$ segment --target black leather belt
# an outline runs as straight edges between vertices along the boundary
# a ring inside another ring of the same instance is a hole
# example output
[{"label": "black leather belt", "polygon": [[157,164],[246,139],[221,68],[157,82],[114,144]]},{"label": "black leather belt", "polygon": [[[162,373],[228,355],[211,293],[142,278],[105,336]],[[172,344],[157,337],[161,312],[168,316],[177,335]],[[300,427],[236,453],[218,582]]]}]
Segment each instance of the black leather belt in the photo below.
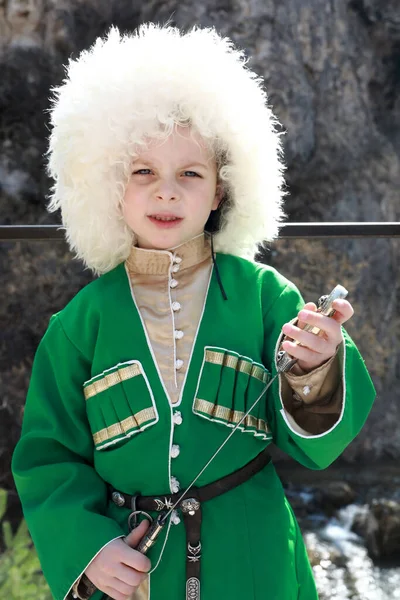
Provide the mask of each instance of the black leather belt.
[{"label": "black leather belt", "polygon": [[[186,600],[200,600],[200,570],[201,548],[201,523],[202,519],[201,504],[237,487],[248,480],[265,467],[271,460],[268,450],[266,448],[254,459],[238,470],[214,482],[199,488],[193,487],[185,494],[176,508],[181,511],[186,531]],[[110,497],[117,506],[132,508],[132,512],[139,511],[158,511],[169,510],[180,499],[181,493],[168,494],[156,496],[143,496],[138,493],[134,495],[126,494],[110,487]]]}]

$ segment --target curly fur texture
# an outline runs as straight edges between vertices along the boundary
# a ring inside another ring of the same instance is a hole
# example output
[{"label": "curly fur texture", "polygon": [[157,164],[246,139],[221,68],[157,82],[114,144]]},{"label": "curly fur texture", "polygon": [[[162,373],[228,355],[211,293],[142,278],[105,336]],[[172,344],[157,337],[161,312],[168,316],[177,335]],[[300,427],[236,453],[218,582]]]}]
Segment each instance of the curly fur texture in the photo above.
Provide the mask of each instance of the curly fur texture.
[{"label": "curly fur texture", "polygon": [[134,34],[123,36],[113,27],[105,39],[98,39],[90,49],[68,63],[66,80],[55,90],[51,112],[52,131],[48,153],[48,170],[55,181],[48,206],[49,212],[61,208],[63,225],[70,248],[95,274],[103,274],[128,257],[135,236],[123,220],[121,209],[125,189],[130,176],[130,163],[146,137],[167,136],[176,124],[189,123],[215,151],[215,155],[225,157],[219,168],[219,178],[224,182],[227,194],[214,242],[215,250],[252,259],[258,244],[276,237],[281,218],[284,181],[280,135],[276,130],[276,120],[268,106],[262,80],[246,66],[245,55],[227,38],[223,38],[212,28],[194,28],[185,34],[175,27],[163,27],[150,23],[141,26]]}]

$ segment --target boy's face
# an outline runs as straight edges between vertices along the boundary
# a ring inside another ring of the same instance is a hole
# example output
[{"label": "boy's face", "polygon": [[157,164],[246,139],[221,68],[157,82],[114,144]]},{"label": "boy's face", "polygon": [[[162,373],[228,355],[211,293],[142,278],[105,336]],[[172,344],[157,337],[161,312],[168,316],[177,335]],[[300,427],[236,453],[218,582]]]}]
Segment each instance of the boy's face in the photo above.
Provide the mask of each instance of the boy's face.
[{"label": "boy's face", "polygon": [[166,249],[175,247],[202,233],[211,211],[216,209],[222,197],[222,189],[217,184],[217,173],[215,160],[198,135],[190,132],[189,128],[178,126],[166,140],[151,140],[147,147],[132,163],[132,174],[124,196],[123,217],[136,236],[139,248]]}]

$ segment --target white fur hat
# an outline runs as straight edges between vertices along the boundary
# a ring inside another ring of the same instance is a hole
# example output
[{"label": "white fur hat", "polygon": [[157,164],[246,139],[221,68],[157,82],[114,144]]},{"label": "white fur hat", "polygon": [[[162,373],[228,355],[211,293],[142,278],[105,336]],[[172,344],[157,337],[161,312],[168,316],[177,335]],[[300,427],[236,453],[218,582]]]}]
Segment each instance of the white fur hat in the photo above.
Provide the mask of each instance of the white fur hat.
[{"label": "white fur hat", "polygon": [[54,211],[61,207],[63,225],[71,250],[97,275],[109,271],[129,255],[134,236],[122,217],[121,206],[135,150],[145,137],[155,135],[162,125],[166,131],[176,123],[189,121],[205,140],[212,140],[225,153],[226,159],[220,170],[220,176],[225,185],[228,201],[224,203],[218,232],[214,236],[215,251],[253,258],[258,243],[272,240],[277,234],[282,213],[283,184],[280,135],[275,128],[276,120],[268,106],[262,80],[246,66],[244,53],[235,48],[229,38],[223,38],[212,28],[194,28],[186,34],[171,26],[162,27],[151,23],[143,25],[133,34],[122,36],[116,28],[111,29],[106,39],[97,39],[94,46],[69,62],[66,79],[54,92],[51,120],[52,130],[48,154],[49,173],[55,181],[47,210]]}]

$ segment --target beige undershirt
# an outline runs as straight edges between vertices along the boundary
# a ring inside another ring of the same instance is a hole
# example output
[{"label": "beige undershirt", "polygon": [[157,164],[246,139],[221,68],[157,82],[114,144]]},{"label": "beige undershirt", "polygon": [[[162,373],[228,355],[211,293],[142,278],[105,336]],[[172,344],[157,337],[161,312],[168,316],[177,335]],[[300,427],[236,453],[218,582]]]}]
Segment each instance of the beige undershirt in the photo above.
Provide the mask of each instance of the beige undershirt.
[{"label": "beige undershirt", "polygon": [[183,387],[196,333],[200,322],[208,289],[212,267],[211,251],[209,240],[203,234],[170,251],[161,251],[149,250],[133,247],[126,263],[127,270],[131,284],[132,292],[145,326],[158,367],[168,395],[172,404],[177,403]]}]

